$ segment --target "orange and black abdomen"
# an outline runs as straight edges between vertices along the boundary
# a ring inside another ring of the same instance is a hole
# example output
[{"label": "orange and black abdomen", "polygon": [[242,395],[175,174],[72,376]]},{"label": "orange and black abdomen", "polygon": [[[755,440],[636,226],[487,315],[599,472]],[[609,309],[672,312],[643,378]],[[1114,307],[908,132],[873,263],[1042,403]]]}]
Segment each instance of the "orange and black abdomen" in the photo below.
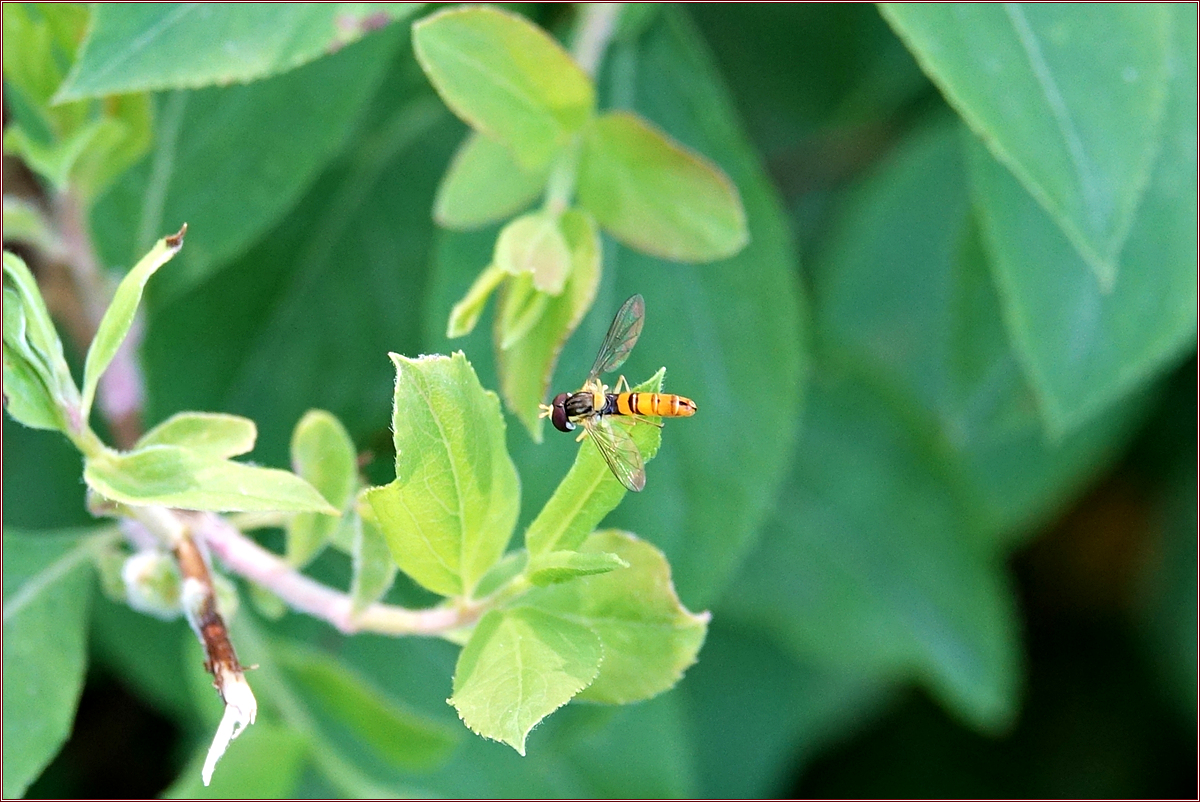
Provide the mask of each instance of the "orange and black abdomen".
[{"label": "orange and black abdomen", "polygon": [[609,407],[615,407],[615,413],[622,415],[637,415],[645,417],[686,417],[694,415],[697,408],[695,403],[690,399],[677,395],[666,393],[638,392],[615,394]]}]

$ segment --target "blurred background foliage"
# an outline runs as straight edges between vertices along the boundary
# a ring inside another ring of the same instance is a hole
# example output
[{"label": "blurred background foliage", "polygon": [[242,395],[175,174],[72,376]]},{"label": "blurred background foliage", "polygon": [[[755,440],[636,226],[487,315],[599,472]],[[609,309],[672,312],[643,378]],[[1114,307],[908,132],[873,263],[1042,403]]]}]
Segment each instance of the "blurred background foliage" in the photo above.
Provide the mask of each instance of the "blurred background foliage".
[{"label": "blurred background foliage", "polygon": [[[669,424],[645,489],[609,517],[666,551],[684,604],[714,613],[700,661],[672,693],[623,709],[570,705],[532,733],[528,758],[468,735],[445,703],[456,650],[446,643],[344,636],[296,614],[270,621],[245,604],[233,634],[277,718],[258,724],[232,747],[209,794],[287,796],[434,794],[452,796],[1188,797],[1196,792],[1195,7],[1165,10],[1190,110],[1164,112],[1165,140],[1192,150],[1183,240],[1167,220],[1158,233],[1173,285],[1142,262],[1120,268],[1145,280],[1108,330],[1125,380],[1075,417],[1048,412],[1047,397],[1071,399],[1041,371],[1077,321],[1066,304],[1015,313],[1004,217],[1025,214],[993,164],[875,6],[715,4],[627,10],[599,75],[601,107],[631,108],[717,163],[737,183],[747,210],[752,243],[736,257],[704,267],[666,263],[604,242],[604,275],[594,308],[562,352],[553,387],[576,388],[615,309],[633,291],[647,297],[647,328],[625,371],[635,382],[665,364],[668,388],[698,400],[697,418]],[[187,247],[147,289],[146,425],[185,409],[235,412],[258,422],[257,463],[285,466],[290,431],[307,408],[328,408],[346,424],[377,483],[389,479],[390,350],[412,355],[463,348],[487,388],[497,386],[488,321],[465,339],[445,339],[446,315],[487,260],[497,229],[467,234],[438,232],[430,215],[436,185],[465,129],[441,104],[414,62],[405,20],[287,71],[248,83],[154,92],[154,145],[97,200],[90,219],[104,265],[123,270],[158,236],[188,221]],[[189,631],[139,616],[95,593],[88,676],[73,735],[29,796],[197,795],[194,761],[218,711]],[[77,458],[62,438],[4,420],[4,524],[38,530],[89,524]],[[281,640],[306,643],[445,730],[453,751],[447,761],[391,760],[377,748],[397,719],[322,708],[303,692],[322,678],[287,676],[287,660],[264,657]],[[565,438],[535,446],[514,418],[507,435],[522,481],[522,522],[531,520],[575,456]],[[1057,270],[1071,272],[1026,215],[1018,247],[1038,249],[1050,299]],[[1190,273],[1183,324],[1162,321],[1160,295]],[[1128,331],[1170,325],[1153,354],[1121,352]],[[558,35],[570,28],[570,5],[520,9]],[[310,569],[322,580],[346,583],[349,566],[330,553]],[[36,183],[6,156],[6,191]]]}]

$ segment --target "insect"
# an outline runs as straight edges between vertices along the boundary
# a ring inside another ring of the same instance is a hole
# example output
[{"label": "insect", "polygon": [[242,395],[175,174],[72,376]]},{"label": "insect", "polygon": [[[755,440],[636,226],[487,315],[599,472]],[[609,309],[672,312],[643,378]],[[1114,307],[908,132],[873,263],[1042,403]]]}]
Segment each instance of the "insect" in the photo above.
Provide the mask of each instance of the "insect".
[{"label": "insect", "polygon": [[643,327],[645,310],[643,297],[637,293],[626,301],[617,313],[602,343],[593,365],[579,392],[558,394],[549,405],[540,405],[541,417],[549,417],[554,428],[568,433],[580,425],[583,429],[576,441],[589,436],[615,476],[629,491],[640,492],[645,484],[645,469],[640,451],[626,428],[613,426],[609,419],[613,416],[628,416],[639,422],[662,426],[649,417],[690,417],[696,412],[697,406],[691,399],[668,393],[631,392],[624,376],[620,376],[612,392],[598,377],[614,370],[624,363],[637,341]]}]

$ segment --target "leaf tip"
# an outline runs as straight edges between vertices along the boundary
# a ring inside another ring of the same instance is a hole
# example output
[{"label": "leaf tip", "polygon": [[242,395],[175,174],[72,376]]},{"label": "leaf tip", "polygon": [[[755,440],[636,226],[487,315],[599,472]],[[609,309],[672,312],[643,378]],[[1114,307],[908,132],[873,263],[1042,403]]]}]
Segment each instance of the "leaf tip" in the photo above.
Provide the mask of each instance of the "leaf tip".
[{"label": "leaf tip", "polygon": [[176,251],[181,248],[189,225],[185,221],[178,232],[165,238],[167,246]]}]

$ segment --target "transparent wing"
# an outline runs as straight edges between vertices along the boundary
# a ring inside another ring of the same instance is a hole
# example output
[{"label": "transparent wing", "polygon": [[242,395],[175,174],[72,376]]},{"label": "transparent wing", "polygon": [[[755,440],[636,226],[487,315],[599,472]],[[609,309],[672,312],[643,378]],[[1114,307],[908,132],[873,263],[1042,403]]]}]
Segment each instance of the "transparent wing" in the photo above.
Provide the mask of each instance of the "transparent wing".
[{"label": "transparent wing", "polygon": [[582,423],[590,438],[613,473],[624,486],[631,491],[638,492],[644,488],[646,479],[642,457],[628,430],[623,427],[614,426],[605,418],[588,417]]},{"label": "transparent wing", "polygon": [[635,294],[626,301],[617,313],[602,343],[594,364],[588,375],[588,379],[595,379],[600,375],[614,370],[624,363],[640,336],[644,321],[644,298],[639,294]]}]

